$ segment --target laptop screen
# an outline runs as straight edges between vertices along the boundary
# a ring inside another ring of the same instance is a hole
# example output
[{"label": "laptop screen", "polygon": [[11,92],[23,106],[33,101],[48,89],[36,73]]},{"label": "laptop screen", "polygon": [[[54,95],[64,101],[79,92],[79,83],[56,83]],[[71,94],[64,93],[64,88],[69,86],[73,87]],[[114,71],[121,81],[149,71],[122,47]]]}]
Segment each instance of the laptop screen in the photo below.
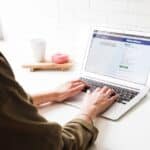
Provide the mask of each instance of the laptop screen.
[{"label": "laptop screen", "polygon": [[89,51],[86,62],[85,67],[85,71],[102,75],[110,76],[115,78],[124,80],[137,83],[140,84],[145,84],[147,80],[150,68],[150,38],[146,38],[139,36],[114,33],[104,32],[95,30],[93,33]]}]

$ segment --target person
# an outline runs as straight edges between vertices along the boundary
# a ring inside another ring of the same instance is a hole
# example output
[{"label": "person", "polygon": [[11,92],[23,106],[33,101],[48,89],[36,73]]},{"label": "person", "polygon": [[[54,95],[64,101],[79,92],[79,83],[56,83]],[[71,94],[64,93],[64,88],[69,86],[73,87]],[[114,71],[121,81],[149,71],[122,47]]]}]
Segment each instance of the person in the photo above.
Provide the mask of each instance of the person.
[{"label": "person", "polygon": [[98,129],[94,126],[93,121],[97,115],[103,112],[114,103],[118,96],[113,90],[107,87],[99,88],[95,89],[93,92],[89,93],[85,97],[85,101],[82,107],[80,114],[74,119],[62,126],[57,123],[52,122],[48,122],[46,119],[39,115],[36,107],[46,102],[61,102],[80,93],[87,85],[84,81],[78,80],[71,81],[67,83],[56,91],[50,92],[41,93],[31,96],[25,92],[16,80],[14,75],[8,62],[1,52],[0,54],[0,149],[5,150],[87,150],[90,145],[93,144],[96,139],[98,133]]}]

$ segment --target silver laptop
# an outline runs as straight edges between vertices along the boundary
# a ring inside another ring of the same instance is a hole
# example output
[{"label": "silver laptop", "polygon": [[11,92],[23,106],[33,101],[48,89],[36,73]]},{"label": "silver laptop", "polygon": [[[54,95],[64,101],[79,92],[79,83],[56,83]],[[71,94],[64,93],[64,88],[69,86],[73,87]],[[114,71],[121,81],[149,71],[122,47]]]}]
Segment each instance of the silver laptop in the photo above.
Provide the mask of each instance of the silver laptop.
[{"label": "silver laptop", "polygon": [[[144,36],[132,35],[114,32],[108,32],[104,31],[94,30],[92,33],[87,51],[85,55],[83,66],[80,74],[81,80],[88,82],[91,87],[90,91],[98,87],[102,87],[105,85],[109,87],[114,89],[118,94],[119,92],[120,97],[106,112],[101,115],[104,117],[113,120],[117,120],[122,116],[130,109],[143,99],[143,97],[148,93],[149,87],[148,88],[147,83],[150,67],[150,38]],[[71,105],[75,107],[80,108],[82,104],[83,98],[85,94],[86,88],[82,93],[75,97],[71,101],[67,101],[67,104]]]}]

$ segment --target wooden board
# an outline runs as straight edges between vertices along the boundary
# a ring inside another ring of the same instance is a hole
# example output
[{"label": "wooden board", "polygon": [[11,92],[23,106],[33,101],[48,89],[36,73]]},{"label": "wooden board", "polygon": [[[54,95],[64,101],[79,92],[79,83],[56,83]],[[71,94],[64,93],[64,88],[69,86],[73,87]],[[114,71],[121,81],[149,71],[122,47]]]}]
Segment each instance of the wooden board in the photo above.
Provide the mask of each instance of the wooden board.
[{"label": "wooden board", "polygon": [[62,64],[58,64],[50,62],[42,62],[40,63],[26,64],[21,67],[25,68],[29,68],[30,70],[30,71],[45,70],[60,70],[61,71],[68,70],[72,67],[72,63],[70,62]]}]

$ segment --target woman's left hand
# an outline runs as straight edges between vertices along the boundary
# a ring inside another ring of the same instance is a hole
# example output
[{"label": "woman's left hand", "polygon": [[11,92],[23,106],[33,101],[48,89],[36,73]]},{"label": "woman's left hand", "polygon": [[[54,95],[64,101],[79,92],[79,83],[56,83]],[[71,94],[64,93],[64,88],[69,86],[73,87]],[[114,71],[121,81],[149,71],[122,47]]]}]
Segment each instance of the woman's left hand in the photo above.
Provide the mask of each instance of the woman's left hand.
[{"label": "woman's left hand", "polygon": [[57,89],[57,98],[56,102],[63,102],[64,100],[68,100],[67,99],[77,95],[78,94],[87,86],[88,86],[86,83],[80,80],[73,80],[75,81],[71,81],[64,84],[64,85]]}]

